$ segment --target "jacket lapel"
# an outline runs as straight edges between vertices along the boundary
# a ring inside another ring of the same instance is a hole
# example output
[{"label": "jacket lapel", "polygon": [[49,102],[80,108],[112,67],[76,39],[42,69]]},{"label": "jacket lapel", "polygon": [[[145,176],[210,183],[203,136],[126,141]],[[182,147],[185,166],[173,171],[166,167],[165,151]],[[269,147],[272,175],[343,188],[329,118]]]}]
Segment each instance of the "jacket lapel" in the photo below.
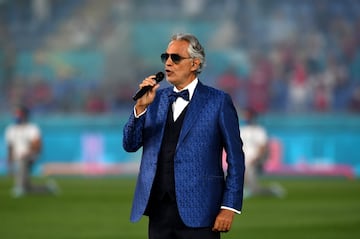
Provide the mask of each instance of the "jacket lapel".
[{"label": "jacket lapel", "polygon": [[199,81],[194,93],[194,94],[189,104],[180,134],[178,142],[178,147],[189,132],[192,126],[197,120],[198,116],[200,115],[202,111],[201,110],[204,106],[208,99],[208,92],[206,91],[206,87]]},{"label": "jacket lapel", "polygon": [[164,90],[162,93],[162,95],[159,95],[159,100],[155,123],[157,125],[155,128],[155,132],[152,133],[155,135],[159,133],[160,137],[159,143],[158,141],[157,143],[159,147],[160,147],[162,140],[163,135],[166,123],[167,116],[169,108],[169,98],[168,96],[171,92],[172,91],[170,87],[169,88]]},{"label": "jacket lapel", "polygon": [[159,96],[159,101],[157,119],[157,123],[161,122],[163,124],[162,127],[163,128],[164,128],[166,120],[169,107],[169,95],[172,91],[172,90],[171,86],[163,91],[161,96]]}]

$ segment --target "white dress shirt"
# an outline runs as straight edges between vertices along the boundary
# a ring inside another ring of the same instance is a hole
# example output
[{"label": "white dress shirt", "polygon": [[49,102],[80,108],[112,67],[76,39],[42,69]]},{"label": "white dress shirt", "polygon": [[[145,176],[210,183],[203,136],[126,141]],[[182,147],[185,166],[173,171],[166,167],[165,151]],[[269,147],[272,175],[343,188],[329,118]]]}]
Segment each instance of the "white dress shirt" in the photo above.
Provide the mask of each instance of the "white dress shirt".
[{"label": "white dress shirt", "polygon": [[[176,120],[184,109],[189,103],[192,98],[193,95],[197,84],[198,83],[198,79],[197,78],[194,80],[188,85],[185,88],[180,91],[182,91],[187,89],[189,92],[189,101],[184,100],[182,97],[178,97],[174,102],[172,106],[173,114],[173,118],[175,122]],[[176,92],[180,92],[175,86],[174,87],[174,91]]]}]

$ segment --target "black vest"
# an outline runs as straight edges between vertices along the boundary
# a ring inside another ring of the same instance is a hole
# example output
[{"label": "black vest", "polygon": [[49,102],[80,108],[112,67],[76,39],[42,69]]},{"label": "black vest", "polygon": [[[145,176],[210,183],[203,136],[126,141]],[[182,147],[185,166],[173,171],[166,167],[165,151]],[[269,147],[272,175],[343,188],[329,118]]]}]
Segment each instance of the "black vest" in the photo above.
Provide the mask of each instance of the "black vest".
[{"label": "black vest", "polygon": [[173,117],[173,113],[171,105],[170,106],[168,112],[162,143],[158,158],[157,169],[155,178],[152,189],[151,197],[156,200],[163,200],[165,197],[171,200],[175,200],[175,191],[174,168],[174,157],[178,140],[180,133],[187,109],[186,107],[174,123]]}]

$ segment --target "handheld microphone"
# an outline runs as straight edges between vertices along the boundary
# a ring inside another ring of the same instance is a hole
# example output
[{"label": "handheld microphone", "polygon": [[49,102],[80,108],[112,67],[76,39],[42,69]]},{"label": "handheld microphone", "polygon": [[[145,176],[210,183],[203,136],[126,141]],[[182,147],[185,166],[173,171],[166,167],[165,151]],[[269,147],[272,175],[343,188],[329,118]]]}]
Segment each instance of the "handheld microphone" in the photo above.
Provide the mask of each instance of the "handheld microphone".
[{"label": "handheld microphone", "polygon": [[[133,97],[134,102],[135,101],[142,97],[142,96],[152,88],[152,86],[147,86],[143,87],[137,91]],[[155,79],[154,80],[158,83],[163,80],[164,76],[164,73],[162,72],[158,72],[156,75]]]}]

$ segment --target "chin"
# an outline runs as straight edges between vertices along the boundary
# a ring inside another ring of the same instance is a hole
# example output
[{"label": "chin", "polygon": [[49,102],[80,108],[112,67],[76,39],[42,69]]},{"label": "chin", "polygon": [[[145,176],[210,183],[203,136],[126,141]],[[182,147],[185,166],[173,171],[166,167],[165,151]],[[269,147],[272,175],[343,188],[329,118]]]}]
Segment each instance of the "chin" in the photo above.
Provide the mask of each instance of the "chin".
[{"label": "chin", "polygon": [[168,77],[167,75],[166,79],[170,84],[174,84],[175,82],[175,81],[172,77]]}]

